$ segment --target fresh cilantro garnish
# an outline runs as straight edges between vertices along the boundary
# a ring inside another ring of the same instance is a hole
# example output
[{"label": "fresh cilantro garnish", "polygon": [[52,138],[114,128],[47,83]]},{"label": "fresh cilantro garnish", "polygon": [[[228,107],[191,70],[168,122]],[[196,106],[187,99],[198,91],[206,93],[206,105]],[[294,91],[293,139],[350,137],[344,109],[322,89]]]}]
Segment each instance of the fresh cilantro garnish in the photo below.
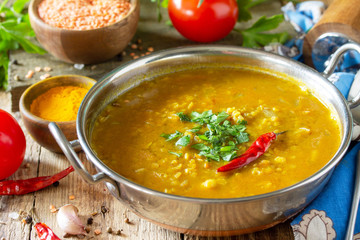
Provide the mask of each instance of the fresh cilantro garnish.
[{"label": "fresh cilantro garnish", "polygon": [[8,0],[4,0],[0,5],[0,88],[6,89],[8,84],[8,66],[9,64],[8,51],[23,48],[26,52],[31,53],[37,53],[42,54],[47,52],[41,48],[30,41],[29,39],[35,36],[30,24],[29,18],[27,13],[23,13],[26,3],[30,0],[16,0],[13,4],[11,9],[4,6],[8,3]]},{"label": "fresh cilantro garnish", "polygon": [[176,114],[179,116],[179,117],[181,121],[189,121],[190,123],[191,119],[189,117],[182,112],[180,112]]},{"label": "fresh cilantro garnish", "polygon": [[195,133],[201,130],[202,126],[195,126],[197,127],[193,127],[192,129],[187,130],[187,131]]},{"label": "fresh cilantro garnish", "polygon": [[164,134],[164,133],[160,135],[160,136],[165,138],[167,142],[168,141],[169,141],[177,138],[183,135],[182,134],[182,133],[178,131],[174,132],[176,133],[170,134]]},{"label": "fresh cilantro garnish", "polygon": [[[193,112],[189,115],[187,115],[182,112],[178,113],[180,120],[199,124],[200,125],[185,131],[196,132],[197,139],[199,139],[203,142],[191,145],[191,147],[199,151],[199,155],[204,156],[209,160],[221,161],[219,160],[229,161],[236,157],[238,148],[237,145],[249,141],[248,133],[245,133],[247,121],[239,121],[235,124],[230,124],[232,123],[226,119],[230,116],[226,112],[222,112],[215,114],[210,110],[201,113],[197,112]],[[160,134],[168,141],[177,138],[181,136],[181,138],[176,141],[175,145],[184,147],[189,145],[191,140],[189,135],[185,135],[178,131],[172,134]]]},{"label": "fresh cilantro garnish", "polygon": [[289,36],[288,32],[276,33],[263,33],[277,28],[281,22],[283,22],[284,18],[282,14],[278,14],[280,15],[275,15],[268,18],[264,16],[258,19],[258,21],[253,24],[250,28],[244,30],[240,30],[234,29],[235,31],[240,32],[243,38],[243,47],[258,47],[265,46],[273,42],[285,43]]},{"label": "fresh cilantro garnish", "polygon": [[186,135],[182,137],[174,144],[177,146],[187,146],[190,142],[190,136],[188,135]]},{"label": "fresh cilantro garnish", "polygon": [[171,151],[167,151],[170,153],[177,156],[177,157],[181,157],[182,155],[182,153],[173,152]]}]

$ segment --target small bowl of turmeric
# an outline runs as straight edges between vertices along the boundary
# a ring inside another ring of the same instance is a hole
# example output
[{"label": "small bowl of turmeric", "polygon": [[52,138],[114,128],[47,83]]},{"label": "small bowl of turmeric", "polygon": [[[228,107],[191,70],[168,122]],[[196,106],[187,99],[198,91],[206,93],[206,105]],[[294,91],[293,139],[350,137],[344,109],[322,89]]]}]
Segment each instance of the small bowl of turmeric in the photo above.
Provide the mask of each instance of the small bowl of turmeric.
[{"label": "small bowl of turmeric", "polygon": [[19,105],[20,111],[25,127],[34,140],[42,146],[51,151],[59,153],[63,153],[60,148],[52,136],[48,128],[48,124],[55,121],[62,130],[69,141],[77,139],[76,128],[76,123],[77,113],[81,103],[86,94],[89,90],[96,82],[94,79],[78,75],[61,75],[42,80],[26,89],[20,99]]}]

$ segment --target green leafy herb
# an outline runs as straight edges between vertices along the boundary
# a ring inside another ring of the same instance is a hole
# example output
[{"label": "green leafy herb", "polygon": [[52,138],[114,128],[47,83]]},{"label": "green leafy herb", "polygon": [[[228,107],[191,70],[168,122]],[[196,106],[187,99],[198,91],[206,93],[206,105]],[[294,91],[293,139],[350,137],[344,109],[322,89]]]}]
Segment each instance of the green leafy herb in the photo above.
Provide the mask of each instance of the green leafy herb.
[{"label": "green leafy herb", "polygon": [[177,156],[177,157],[181,157],[182,155],[182,153],[178,153],[170,151],[168,152],[170,153]]},{"label": "green leafy herb", "polygon": [[[182,112],[178,113],[177,114],[182,122],[192,122],[200,125],[185,131],[196,132],[196,136],[203,142],[191,145],[191,148],[198,150],[200,155],[205,157],[210,160],[221,161],[219,160],[229,161],[236,157],[238,148],[237,145],[248,141],[249,139],[248,134],[245,132],[247,121],[239,121],[235,124],[230,124],[232,123],[226,119],[230,116],[226,112],[222,112],[215,114],[210,110],[200,113],[195,111],[187,115]],[[182,136],[174,145],[186,147],[190,144],[191,140],[189,135],[184,135],[177,131],[172,134],[161,134],[161,136],[166,138],[168,141]]]},{"label": "green leafy herb", "polygon": [[209,151],[210,149],[210,147],[204,144],[200,143],[199,144],[195,144],[191,146],[192,148],[202,151]]},{"label": "green leafy herb", "polygon": [[182,137],[174,144],[177,146],[187,146],[190,142],[190,136],[188,135],[186,135]]},{"label": "green leafy herb", "polygon": [[179,117],[181,121],[189,121],[190,123],[191,119],[189,117],[182,112],[180,112],[176,114],[179,116]]},{"label": "green leafy herb", "polygon": [[179,137],[183,135],[181,132],[177,131],[175,133],[171,134],[166,134],[164,133],[159,136],[166,138],[165,139],[167,140],[165,141],[170,141]]},{"label": "green leafy herb", "polygon": [[8,66],[9,64],[8,51],[17,49],[22,48],[29,53],[33,53],[44,54],[46,51],[41,48],[30,41],[29,39],[35,36],[30,24],[28,14],[26,13],[22,13],[26,4],[29,0],[16,0],[13,4],[11,9],[4,6],[7,4],[8,0],[4,0],[0,6],[0,88],[6,89],[8,84]]},{"label": "green leafy herb", "polygon": [[237,0],[238,10],[239,14],[238,15],[238,22],[247,21],[251,19],[252,19],[252,15],[250,9],[251,8],[262,3],[268,1],[266,0]]},{"label": "green leafy herb", "polygon": [[262,17],[249,28],[241,31],[239,30],[234,30],[241,33],[243,38],[243,46],[248,47],[259,47],[267,45],[272,42],[285,43],[289,36],[288,32],[276,33],[263,33],[275,29],[279,26],[279,25],[284,19],[283,15],[279,14],[280,15],[275,15],[271,17],[267,18],[264,16]]},{"label": "green leafy herb", "polygon": [[193,127],[192,129],[187,130],[187,131],[195,133],[200,131],[202,128],[202,126],[195,126],[197,127]]}]

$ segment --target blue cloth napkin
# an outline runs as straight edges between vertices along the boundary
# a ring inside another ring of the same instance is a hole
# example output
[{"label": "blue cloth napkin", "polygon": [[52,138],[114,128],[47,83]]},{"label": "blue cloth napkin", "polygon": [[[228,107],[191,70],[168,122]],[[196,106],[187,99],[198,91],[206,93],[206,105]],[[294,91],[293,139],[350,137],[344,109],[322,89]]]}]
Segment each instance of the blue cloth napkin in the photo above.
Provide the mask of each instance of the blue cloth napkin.
[{"label": "blue cloth napkin", "polygon": [[[356,158],[360,147],[360,143],[353,142],[347,153],[336,168],[329,182],[319,196],[294,219],[291,224],[294,231],[295,240],[318,240],[343,239],[345,238],[352,201],[356,164]],[[324,8],[323,3],[318,1],[307,1],[296,5],[296,7],[290,3],[282,8],[286,19],[293,25],[299,36],[283,46],[289,48],[297,47],[299,53],[290,57],[302,62],[302,53],[303,37],[320,18]],[[360,54],[350,51],[344,55],[344,58],[330,78],[334,84],[347,99],[348,94],[356,73],[359,69],[360,63]],[[324,63],[333,52],[345,42],[341,43],[329,39],[330,43],[328,53],[320,58],[313,58],[314,65],[317,70],[321,72],[325,69]],[[356,222],[354,239],[360,239],[360,209],[359,209]]]}]

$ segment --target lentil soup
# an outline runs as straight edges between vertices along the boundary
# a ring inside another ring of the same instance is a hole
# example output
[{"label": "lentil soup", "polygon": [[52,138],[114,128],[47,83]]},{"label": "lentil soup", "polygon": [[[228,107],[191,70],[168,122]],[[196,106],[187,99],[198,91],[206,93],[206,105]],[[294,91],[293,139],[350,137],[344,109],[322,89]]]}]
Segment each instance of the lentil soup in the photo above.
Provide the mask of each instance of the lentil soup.
[{"label": "lentil soup", "polygon": [[[338,119],[307,87],[293,79],[254,69],[238,68],[222,68],[205,68],[180,71],[156,77],[150,81],[145,81],[119,96],[101,112],[95,121],[90,142],[92,148],[100,159],[109,167],[123,176],[143,186],[162,192],[183,196],[203,198],[229,198],[249,196],[271,192],[294,184],[310,176],[323,167],[335,154],[340,144],[340,127]],[[244,153],[255,140],[265,132],[287,132],[279,135],[266,152],[256,160],[241,168],[227,172],[216,172],[218,168],[228,163],[231,159]],[[194,116],[205,116],[215,120],[224,117],[216,128],[229,128],[224,133],[235,126],[241,132],[240,137],[221,142],[218,155],[204,153],[212,144],[206,141],[212,133],[208,124],[193,121]],[[227,155],[221,149],[225,149],[233,151]]]}]

